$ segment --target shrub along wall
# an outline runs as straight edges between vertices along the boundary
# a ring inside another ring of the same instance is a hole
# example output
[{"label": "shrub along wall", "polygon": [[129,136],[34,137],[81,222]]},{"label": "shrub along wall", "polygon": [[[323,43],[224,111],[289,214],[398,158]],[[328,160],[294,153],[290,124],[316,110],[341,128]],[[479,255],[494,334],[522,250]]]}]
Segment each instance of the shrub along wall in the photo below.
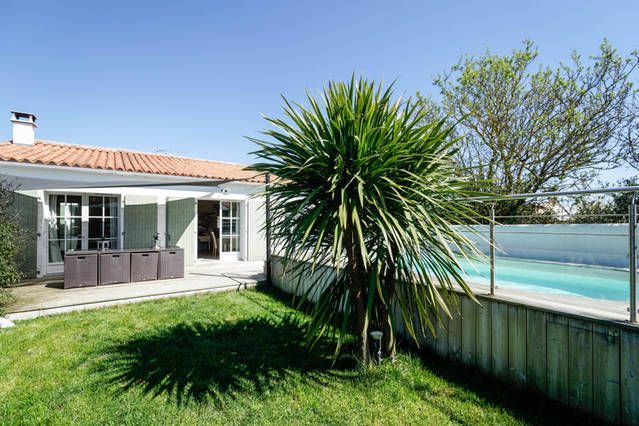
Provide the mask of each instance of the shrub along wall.
[{"label": "shrub along wall", "polygon": [[[540,392],[569,405],[591,413],[610,422],[639,425],[639,327],[624,323],[595,319],[499,299],[498,297],[478,296],[481,306],[460,292],[459,297],[460,312],[438,324],[436,336],[427,334],[420,337],[420,343],[443,357],[478,368],[504,381]],[[298,288],[297,279],[291,274],[284,275],[280,258],[273,256],[272,261],[272,283],[288,293],[304,293],[304,283],[311,281],[312,277],[303,278]],[[399,327],[398,334],[408,337],[403,327]]]},{"label": "shrub along wall", "polygon": [[14,213],[21,231],[21,243],[20,251],[16,258],[16,263],[24,278],[35,278],[37,273],[37,228],[38,206],[35,198],[18,193],[14,193],[13,213]]}]

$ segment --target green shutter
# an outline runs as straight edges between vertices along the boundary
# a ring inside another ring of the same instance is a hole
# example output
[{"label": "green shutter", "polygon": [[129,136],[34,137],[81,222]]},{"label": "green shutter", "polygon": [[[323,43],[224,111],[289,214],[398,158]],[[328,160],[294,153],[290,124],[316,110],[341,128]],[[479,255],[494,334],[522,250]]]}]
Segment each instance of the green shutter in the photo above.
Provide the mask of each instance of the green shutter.
[{"label": "green shutter", "polygon": [[167,200],[166,209],[166,247],[177,246],[184,249],[184,257],[186,265],[191,265],[195,262],[196,256],[197,220],[197,201],[194,198],[180,199]]},{"label": "green shutter", "polygon": [[37,199],[20,193],[14,193],[13,211],[22,230],[23,243],[23,247],[16,260],[20,271],[22,272],[25,278],[35,278],[37,274],[37,239],[38,217],[38,206]]},{"label": "green shutter", "polygon": [[142,196],[131,196],[127,195],[125,198],[124,217],[124,248],[130,249],[137,248],[149,248],[153,246],[155,241],[154,237],[157,232],[157,217],[158,207],[156,197]]}]

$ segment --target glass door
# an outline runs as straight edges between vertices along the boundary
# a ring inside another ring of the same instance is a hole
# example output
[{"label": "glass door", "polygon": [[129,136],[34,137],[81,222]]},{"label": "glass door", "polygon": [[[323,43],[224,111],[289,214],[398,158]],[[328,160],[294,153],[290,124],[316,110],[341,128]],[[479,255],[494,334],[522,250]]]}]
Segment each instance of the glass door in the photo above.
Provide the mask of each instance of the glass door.
[{"label": "glass door", "polygon": [[221,236],[221,254],[227,253],[239,254],[240,249],[239,245],[240,241],[239,234],[240,225],[239,208],[239,202],[227,201],[220,201],[220,216],[221,224],[220,228]]},{"label": "glass door", "polygon": [[119,203],[117,197],[107,196],[89,195],[88,200],[89,207],[88,210],[89,214],[88,223],[88,249],[93,250],[98,249],[98,242],[105,242],[105,248],[114,249],[118,248],[119,235],[118,231],[119,215]]},{"label": "glass door", "polygon": [[107,241],[109,248],[119,248],[120,210],[119,199],[117,196],[57,194],[49,194],[48,203],[48,264],[58,264],[64,262],[64,252],[89,249],[94,250],[98,248],[98,241]]},{"label": "glass door", "polygon": [[49,263],[53,263],[62,262],[65,251],[81,250],[82,246],[82,195],[63,195],[53,194],[49,196],[49,227],[48,238],[49,236],[48,249]]}]

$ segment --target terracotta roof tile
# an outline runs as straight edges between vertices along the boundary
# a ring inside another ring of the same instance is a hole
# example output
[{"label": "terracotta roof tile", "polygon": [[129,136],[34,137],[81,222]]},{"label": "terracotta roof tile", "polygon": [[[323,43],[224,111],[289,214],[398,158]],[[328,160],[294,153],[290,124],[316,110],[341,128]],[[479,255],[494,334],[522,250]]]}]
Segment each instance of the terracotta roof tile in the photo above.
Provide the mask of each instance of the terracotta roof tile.
[{"label": "terracotta roof tile", "polygon": [[258,176],[256,172],[245,170],[245,166],[238,164],[196,159],[159,154],[145,153],[98,147],[91,147],[38,140],[33,146],[12,144],[11,142],[0,142],[0,161],[75,167],[94,169],[114,170],[127,172],[146,173],[171,176],[180,176],[205,179],[238,180],[259,183],[264,183],[264,177]]}]

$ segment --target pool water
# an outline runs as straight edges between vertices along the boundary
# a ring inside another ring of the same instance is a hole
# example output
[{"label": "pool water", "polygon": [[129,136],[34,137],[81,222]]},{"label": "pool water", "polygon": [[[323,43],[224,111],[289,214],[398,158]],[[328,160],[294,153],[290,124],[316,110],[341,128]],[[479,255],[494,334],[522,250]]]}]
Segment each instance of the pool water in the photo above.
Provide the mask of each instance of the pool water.
[{"label": "pool water", "polygon": [[[629,299],[629,272],[617,269],[523,260],[500,258],[495,259],[495,279],[496,287],[508,288],[539,292],[581,296],[598,299],[602,299],[619,301]],[[487,261],[468,261],[463,258],[460,262],[467,279],[472,282],[489,285],[490,269]]]}]

